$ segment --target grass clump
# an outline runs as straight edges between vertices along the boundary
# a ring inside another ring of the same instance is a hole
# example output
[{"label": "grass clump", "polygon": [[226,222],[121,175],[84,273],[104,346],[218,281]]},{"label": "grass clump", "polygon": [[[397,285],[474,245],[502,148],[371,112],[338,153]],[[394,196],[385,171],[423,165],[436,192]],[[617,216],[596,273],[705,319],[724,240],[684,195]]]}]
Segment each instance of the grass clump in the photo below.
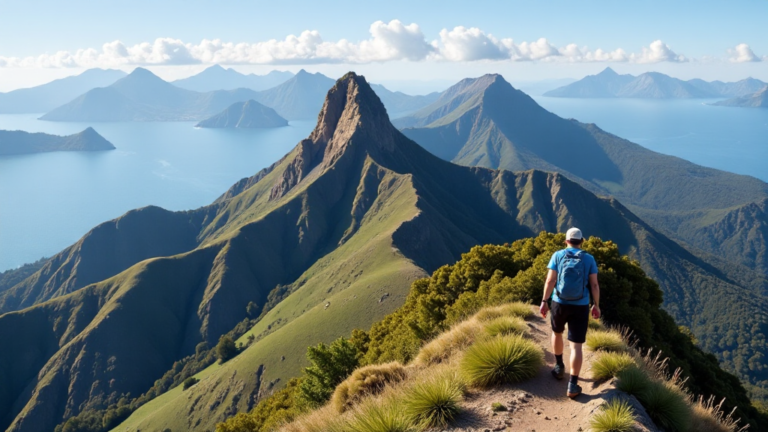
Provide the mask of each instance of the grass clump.
[{"label": "grass clump", "polygon": [[506,383],[517,382],[533,377],[544,362],[542,349],[535,343],[520,336],[507,336],[494,338],[489,340],[476,343],[467,350],[460,364],[460,369],[471,385],[482,387]]},{"label": "grass clump", "polygon": [[586,342],[586,346],[593,351],[625,352],[628,350],[628,347],[622,338],[620,334],[610,331],[595,330],[587,332]]},{"label": "grass clump", "polygon": [[638,398],[655,424],[667,431],[672,432],[682,432],[687,431],[691,420],[691,409],[687,403],[686,396],[681,390],[671,383],[665,382],[651,381],[647,388],[638,394]]},{"label": "grass clump", "polygon": [[347,379],[337,386],[331,398],[331,405],[340,413],[345,411],[351,407],[366,395],[378,394],[389,384],[399,382],[407,377],[407,370],[398,361],[384,364],[371,365],[355,370]]},{"label": "grass clump", "polygon": [[502,306],[487,307],[479,311],[475,316],[476,319],[480,321],[489,321],[503,317],[517,317],[523,319],[527,319],[533,316],[534,313],[530,305],[524,303],[517,302],[500,305]]},{"label": "grass clump", "polygon": [[636,367],[637,365],[636,361],[630,354],[622,352],[621,353],[611,352],[601,352],[591,365],[592,378],[599,380],[606,380],[614,377],[621,372],[630,367]]},{"label": "grass clump", "polygon": [[474,343],[483,332],[483,326],[477,320],[471,319],[458,324],[442,334],[421,348],[413,363],[418,366],[427,366],[437,364],[443,362],[456,353]]},{"label": "grass clump", "polygon": [[617,386],[618,389],[624,392],[632,395],[639,396],[642,392],[646,391],[651,384],[651,380],[646,372],[638,367],[629,367],[615,374],[618,379]]},{"label": "grass clump", "polygon": [[606,329],[602,322],[598,319],[593,318],[590,313],[588,327],[591,330],[604,330]]},{"label": "grass clump", "polygon": [[269,431],[278,430],[281,432],[348,432],[348,428],[343,419],[329,406],[327,406],[300,416],[294,420],[283,424],[279,428],[271,427],[253,428],[249,427],[245,427],[241,429],[234,429],[237,431]]},{"label": "grass clump", "polygon": [[619,398],[614,398],[603,405],[600,411],[590,419],[590,427],[593,432],[627,432],[631,431],[635,423],[635,418],[634,411],[627,401]]},{"label": "grass clump", "polygon": [[691,423],[690,430],[695,431],[720,432],[742,432],[747,430],[748,426],[741,427],[739,420],[733,417],[736,408],[728,414],[723,413],[722,406],[726,399],[722,399],[720,403],[715,403],[715,397],[711,396],[708,400],[700,396],[696,401],[692,401]]},{"label": "grass clump", "polygon": [[405,413],[411,418],[413,422],[426,428],[439,427],[445,427],[460,412],[459,405],[462,399],[463,390],[463,383],[451,374],[444,373],[430,378],[409,388],[404,399]]},{"label": "grass clump", "polygon": [[485,329],[488,335],[492,337],[497,336],[506,336],[515,334],[519,334],[519,335],[527,333],[528,327],[523,319],[516,317],[500,317],[489,322],[485,325]]},{"label": "grass clump", "polygon": [[491,406],[492,411],[497,412],[501,412],[506,411],[508,410],[506,406],[503,404],[498,402],[494,402]]},{"label": "grass clump", "polygon": [[359,407],[345,429],[357,432],[414,432],[417,430],[410,416],[406,414],[400,405],[391,400],[379,401],[381,400],[369,400]]}]

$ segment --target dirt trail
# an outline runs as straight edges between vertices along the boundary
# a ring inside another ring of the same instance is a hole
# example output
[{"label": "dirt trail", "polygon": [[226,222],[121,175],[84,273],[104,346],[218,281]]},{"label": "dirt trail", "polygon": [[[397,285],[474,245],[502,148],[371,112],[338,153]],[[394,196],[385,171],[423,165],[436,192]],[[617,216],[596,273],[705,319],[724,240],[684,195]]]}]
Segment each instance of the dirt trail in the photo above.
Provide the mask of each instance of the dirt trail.
[{"label": "dirt trail", "polygon": [[[555,363],[549,340],[550,334],[549,319],[542,319],[536,307],[536,317],[528,321],[531,336],[545,349],[545,364],[534,378],[522,383],[497,387],[489,390],[476,390],[467,395],[462,407],[463,412],[447,431],[451,432],[520,431],[529,431],[544,432],[548,431],[565,432],[589,431],[589,418],[604,402],[619,394],[626,398],[627,395],[616,390],[612,382],[595,382],[591,377],[590,366],[596,354],[584,349],[584,360],[579,381],[584,393],[573,399],[566,397],[569,367],[570,347],[566,339],[564,350],[564,361],[566,365],[566,378],[561,381],[554,379],[550,373]],[[634,398],[628,398],[635,406],[636,413],[642,414],[636,428],[638,432],[654,432],[658,430],[644,416],[644,411]],[[503,404],[508,411],[493,412],[491,405],[497,402]]]}]

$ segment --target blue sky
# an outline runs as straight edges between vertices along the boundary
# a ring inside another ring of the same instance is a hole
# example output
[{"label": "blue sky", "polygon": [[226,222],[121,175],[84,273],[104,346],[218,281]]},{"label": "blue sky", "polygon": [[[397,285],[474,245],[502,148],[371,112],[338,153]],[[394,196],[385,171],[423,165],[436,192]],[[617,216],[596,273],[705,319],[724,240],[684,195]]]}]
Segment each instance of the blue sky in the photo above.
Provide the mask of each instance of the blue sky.
[{"label": "blue sky", "polygon": [[[0,90],[77,72],[91,66],[118,67],[128,70],[142,64],[171,79],[190,74],[211,63],[201,58],[213,48],[200,46],[203,40],[220,40],[222,44],[248,44],[252,53],[247,59],[232,53],[218,57],[242,70],[258,72],[276,68],[296,70],[300,67],[334,74],[341,70],[354,69],[402,80],[455,79],[458,75],[496,71],[517,74],[520,79],[579,77],[610,65],[619,71],[632,72],[659,70],[685,78],[698,76],[710,79],[737,79],[751,75],[768,80],[768,1],[625,1],[617,0],[551,1],[422,1],[264,1],[230,0],[208,1],[117,0],[83,1],[0,0]],[[253,54],[275,50],[263,43],[273,39],[280,40],[310,30],[315,51],[307,55],[304,41],[294,46],[280,58]],[[152,45],[160,38],[168,38],[154,53],[136,54],[141,43]],[[185,53],[166,61],[158,57],[157,51],[181,48]],[[380,20],[381,38],[376,39],[371,25]],[[41,55],[54,56],[61,51],[65,52],[54,60],[39,61]],[[95,49],[90,58],[77,50]],[[533,43],[551,54],[538,54]],[[114,44],[107,56],[104,52],[106,43]],[[317,49],[318,39],[326,44]],[[411,39],[397,39],[404,34]],[[568,50],[570,44],[579,51]]]}]

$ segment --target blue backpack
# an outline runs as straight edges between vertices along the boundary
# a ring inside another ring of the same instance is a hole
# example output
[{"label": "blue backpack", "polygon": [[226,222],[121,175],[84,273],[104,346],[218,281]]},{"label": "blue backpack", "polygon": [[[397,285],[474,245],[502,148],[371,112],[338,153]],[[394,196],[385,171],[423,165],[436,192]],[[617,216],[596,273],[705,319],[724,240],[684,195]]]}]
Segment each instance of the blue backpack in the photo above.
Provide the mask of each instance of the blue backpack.
[{"label": "blue backpack", "polygon": [[587,277],[585,269],[585,265],[582,259],[583,251],[574,252],[567,250],[560,261],[558,268],[558,281],[556,287],[557,294],[560,299],[568,301],[574,301],[582,299],[584,295],[586,284],[585,278]]}]

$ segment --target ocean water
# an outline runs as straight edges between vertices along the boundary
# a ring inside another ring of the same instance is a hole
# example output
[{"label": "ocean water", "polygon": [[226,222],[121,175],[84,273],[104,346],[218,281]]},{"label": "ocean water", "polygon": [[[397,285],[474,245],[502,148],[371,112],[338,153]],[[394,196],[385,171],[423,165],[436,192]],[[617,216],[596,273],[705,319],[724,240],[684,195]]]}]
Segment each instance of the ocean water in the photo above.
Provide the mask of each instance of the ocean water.
[{"label": "ocean water", "polygon": [[[261,130],[229,130],[195,129],[192,123],[101,123],[91,125],[118,148],[114,151],[91,153],[63,152],[6,157],[0,157],[0,271],[52,255],[75,242],[92,227],[134,208],[154,204],[172,210],[193,209],[212,202],[237,180],[252,175],[280,158],[311,132],[314,122],[292,122],[289,127]],[[680,157],[699,164],[768,180],[768,110],[707,106],[703,100],[656,101],[617,99],[568,99],[535,97],[541,105],[560,116],[595,123],[605,130],[659,152]],[[69,135],[80,131],[91,124],[45,122],[36,120],[37,115],[0,115],[0,128]]]},{"label": "ocean water", "polygon": [[287,127],[258,130],[232,130],[196,129],[190,122],[168,123],[99,123],[95,124],[46,122],[35,119],[40,115],[0,115],[0,129],[59,134],[72,134],[91,126],[116,146],[117,150],[101,152],[60,152],[0,157],[0,272],[54,254],[73,243],[97,224],[117,217],[129,210],[149,205],[156,205],[172,210],[194,209],[212,202],[239,179],[250,176],[279,159],[310,133],[315,122],[293,122]]},{"label": "ocean water", "polygon": [[676,156],[704,166],[756,177],[768,182],[768,109],[751,108],[720,107],[707,105],[715,100],[576,99],[543,97],[533,97],[541,106],[562,117],[573,118],[586,123],[594,123],[604,130],[660,153]]}]

